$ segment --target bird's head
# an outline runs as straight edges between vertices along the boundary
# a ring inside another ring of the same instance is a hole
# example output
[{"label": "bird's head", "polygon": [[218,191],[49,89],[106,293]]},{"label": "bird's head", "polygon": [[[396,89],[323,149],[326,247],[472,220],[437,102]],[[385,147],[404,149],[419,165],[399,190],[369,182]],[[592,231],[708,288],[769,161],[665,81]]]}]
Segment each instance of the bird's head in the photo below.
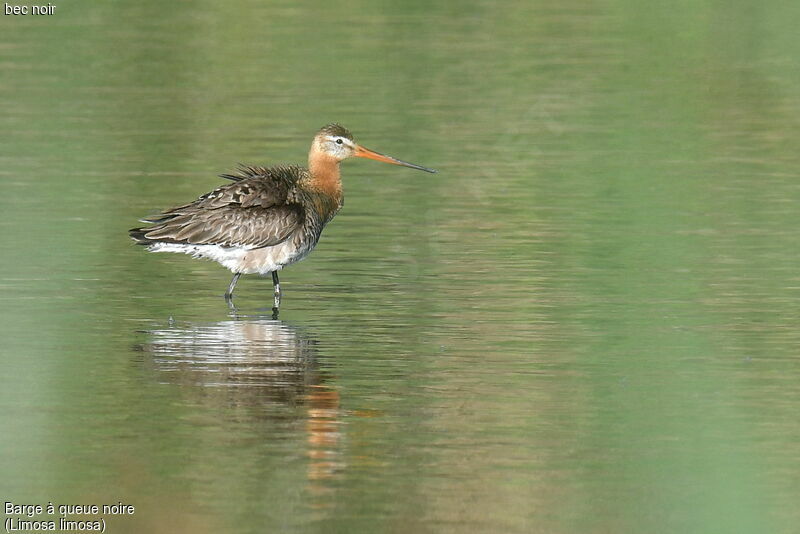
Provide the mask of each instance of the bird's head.
[{"label": "bird's head", "polygon": [[351,133],[345,128],[338,124],[333,123],[325,126],[318,131],[313,141],[310,158],[322,156],[334,159],[337,163],[351,157],[360,157],[408,167],[432,173],[437,171],[388,156],[368,149],[356,143]]}]

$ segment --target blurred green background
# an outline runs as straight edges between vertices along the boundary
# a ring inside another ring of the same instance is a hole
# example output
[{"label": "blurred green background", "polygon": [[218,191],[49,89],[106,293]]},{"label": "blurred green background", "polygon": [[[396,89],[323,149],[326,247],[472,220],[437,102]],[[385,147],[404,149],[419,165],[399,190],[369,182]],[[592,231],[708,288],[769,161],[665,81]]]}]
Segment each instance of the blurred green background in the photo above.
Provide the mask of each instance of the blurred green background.
[{"label": "blurred green background", "polygon": [[[800,277],[798,270],[800,176],[800,14],[796,2],[469,1],[451,2],[93,1],[57,2],[54,16],[0,16],[0,499],[17,503],[134,504],[134,516],[109,520],[108,532],[510,532],[791,533],[800,525],[800,385]],[[238,313],[229,313],[221,297],[231,275],[218,265],[175,255],[148,255],[126,237],[138,218],[208,192],[237,164],[303,163],[314,131],[332,120],[344,124],[367,147],[440,170],[436,176],[360,160],[343,163],[346,203],[309,259],[282,272],[284,298],[280,321],[270,320],[271,282],[248,276],[238,284]]]}]

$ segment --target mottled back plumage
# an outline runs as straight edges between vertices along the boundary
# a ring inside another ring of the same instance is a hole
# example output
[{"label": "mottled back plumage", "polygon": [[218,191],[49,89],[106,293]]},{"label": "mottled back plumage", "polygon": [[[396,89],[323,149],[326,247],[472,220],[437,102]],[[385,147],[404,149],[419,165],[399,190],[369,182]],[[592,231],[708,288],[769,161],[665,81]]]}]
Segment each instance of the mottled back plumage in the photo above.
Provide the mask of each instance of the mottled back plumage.
[{"label": "mottled back plumage", "polygon": [[225,247],[240,246],[254,248],[276,245],[286,239],[304,223],[304,211],[296,184],[306,170],[295,166],[279,166],[268,168],[253,166],[241,166],[235,175],[222,175],[234,182],[215,189],[190,203],[170,209],[160,214],[143,220],[153,226],[131,229],[130,234],[139,244],[148,245],[157,242],[199,245],[213,244]]}]

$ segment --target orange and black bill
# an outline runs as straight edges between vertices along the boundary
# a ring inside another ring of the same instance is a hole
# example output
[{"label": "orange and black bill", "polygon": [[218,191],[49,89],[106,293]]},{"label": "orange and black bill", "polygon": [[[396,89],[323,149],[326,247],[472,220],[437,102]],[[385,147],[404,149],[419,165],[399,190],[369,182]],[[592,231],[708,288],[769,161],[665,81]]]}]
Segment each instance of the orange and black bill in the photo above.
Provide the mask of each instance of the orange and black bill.
[{"label": "orange and black bill", "polygon": [[355,156],[379,161],[412,168],[431,173],[436,173],[436,170],[403,161],[368,149],[360,145],[356,146]]}]

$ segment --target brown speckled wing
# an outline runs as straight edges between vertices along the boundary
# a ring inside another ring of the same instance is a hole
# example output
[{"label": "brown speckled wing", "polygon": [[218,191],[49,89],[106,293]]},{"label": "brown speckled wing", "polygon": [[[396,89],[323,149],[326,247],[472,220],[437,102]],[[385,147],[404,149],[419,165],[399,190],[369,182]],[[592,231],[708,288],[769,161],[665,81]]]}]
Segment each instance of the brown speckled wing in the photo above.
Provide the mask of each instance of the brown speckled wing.
[{"label": "brown speckled wing", "polygon": [[131,235],[141,243],[164,242],[203,245],[242,246],[255,248],[275,245],[285,240],[303,224],[303,207],[288,200],[295,183],[299,169],[286,167],[266,169],[259,167],[241,167],[235,182],[218,188],[188,204],[174,208],[146,220],[154,226],[131,230]]}]

